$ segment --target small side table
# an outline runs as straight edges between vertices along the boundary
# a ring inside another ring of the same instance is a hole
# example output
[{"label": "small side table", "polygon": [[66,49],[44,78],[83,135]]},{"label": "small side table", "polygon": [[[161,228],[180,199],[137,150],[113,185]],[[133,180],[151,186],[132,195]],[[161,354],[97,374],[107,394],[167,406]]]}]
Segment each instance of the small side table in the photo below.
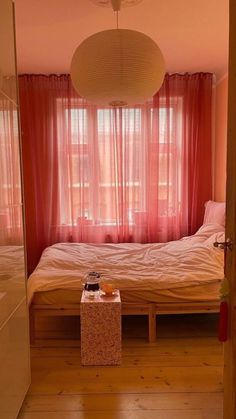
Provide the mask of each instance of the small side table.
[{"label": "small side table", "polygon": [[100,296],[92,300],[90,298],[86,297],[84,291],[82,294],[80,308],[81,338],[81,361],[82,365],[119,365],[121,362],[121,302],[119,290],[116,295],[110,297],[104,296]]}]

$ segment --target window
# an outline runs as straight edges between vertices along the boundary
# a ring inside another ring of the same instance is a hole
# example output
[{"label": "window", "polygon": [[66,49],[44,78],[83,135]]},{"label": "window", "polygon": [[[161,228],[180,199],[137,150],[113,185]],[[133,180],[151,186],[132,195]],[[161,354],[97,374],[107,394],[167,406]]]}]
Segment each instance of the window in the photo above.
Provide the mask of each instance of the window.
[{"label": "window", "polygon": [[[160,216],[167,216],[167,207],[173,209],[176,198],[175,185],[173,181],[178,168],[178,163],[176,150],[178,146],[175,136],[175,105],[168,108],[164,104],[158,109],[154,109],[151,105],[145,108],[99,109],[80,107],[75,102],[71,108],[63,109],[62,104],[59,100],[60,116],[65,122],[67,135],[60,138],[59,162],[61,223],[66,225],[75,224],[82,220],[99,225],[109,225],[116,224],[118,218],[123,223],[131,224],[135,223],[135,213],[147,211],[147,195],[146,186],[150,164],[156,164],[156,176],[153,180],[151,193],[158,195]],[[118,201],[125,202],[126,209],[124,214],[119,207]],[[158,112],[157,119],[154,115]]]}]

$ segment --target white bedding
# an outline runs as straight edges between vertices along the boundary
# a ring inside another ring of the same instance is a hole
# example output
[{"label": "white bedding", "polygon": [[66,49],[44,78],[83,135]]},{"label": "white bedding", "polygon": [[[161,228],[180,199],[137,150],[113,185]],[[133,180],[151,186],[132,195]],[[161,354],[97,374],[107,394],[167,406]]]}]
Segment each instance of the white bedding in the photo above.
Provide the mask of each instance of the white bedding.
[{"label": "white bedding", "polygon": [[19,245],[0,245],[0,281],[12,280],[16,280],[25,281],[25,272],[24,251],[24,247]]},{"label": "white bedding", "polygon": [[31,301],[35,292],[63,289],[76,290],[82,290],[86,275],[90,271],[100,272],[102,280],[114,283],[117,288],[124,291],[133,289],[146,290],[170,289],[195,285],[206,283],[221,282],[223,275],[224,252],[220,249],[213,247],[215,240],[224,241],[224,228],[217,224],[204,224],[193,236],[185,237],[179,240],[166,243],[142,244],[135,243],[111,244],[56,243],[44,250],[38,265],[28,280],[28,300]]}]

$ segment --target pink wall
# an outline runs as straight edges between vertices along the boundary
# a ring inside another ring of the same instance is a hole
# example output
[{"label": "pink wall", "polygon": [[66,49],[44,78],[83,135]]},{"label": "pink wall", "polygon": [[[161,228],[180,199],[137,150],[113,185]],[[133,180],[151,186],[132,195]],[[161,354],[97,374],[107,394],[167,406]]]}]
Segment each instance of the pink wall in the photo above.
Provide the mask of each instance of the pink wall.
[{"label": "pink wall", "polygon": [[214,199],[217,201],[225,201],[226,183],[226,155],[227,133],[227,111],[228,89],[228,77],[224,77],[220,82],[216,84],[215,109],[215,147],[214,170]]}]

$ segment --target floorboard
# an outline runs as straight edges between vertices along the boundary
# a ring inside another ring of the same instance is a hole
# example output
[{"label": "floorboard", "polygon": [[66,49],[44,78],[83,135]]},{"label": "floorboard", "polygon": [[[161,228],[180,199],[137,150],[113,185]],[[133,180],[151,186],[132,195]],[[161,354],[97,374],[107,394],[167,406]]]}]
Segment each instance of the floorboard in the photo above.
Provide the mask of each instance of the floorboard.
[{"label": "floorboard", "polygon": [[32,350],[31,362],[32,370],[32,383],[18,419],[44,419],[48,416],[52,419],[176,419],[222,419],[223,389],[223,353],[222,346],[217,340],[216,335],[218,315],[199,315],[177,316],[160,316],[157,323],[158,338],[155,343],[148,343],[146,337],[146,318],[128,316],[123,322],[122,361],[121,366],[103,367],[81,367],[79,334],[76,339],[64,339],[56,333],[56,339],[44,339],[42,329],[40,336]]}]

